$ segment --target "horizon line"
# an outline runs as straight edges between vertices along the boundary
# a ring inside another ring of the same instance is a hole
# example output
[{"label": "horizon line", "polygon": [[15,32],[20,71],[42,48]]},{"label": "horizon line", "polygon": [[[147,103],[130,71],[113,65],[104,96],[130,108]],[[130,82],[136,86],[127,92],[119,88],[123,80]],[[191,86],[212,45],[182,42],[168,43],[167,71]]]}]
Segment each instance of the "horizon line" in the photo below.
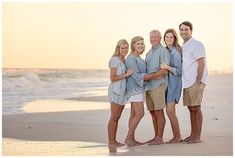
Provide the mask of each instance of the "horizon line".
[{"label": "horizon line", "polygon": [[[64,70],[109,70],[109,68],[105,69],[101,69],[87,68],[16,68],[2,67],[3,71],[5,68],[5,70],[8,69],[16,69],[21,70],[19,69],[23,70],[21,69],[34,70],[39,70],[37,69],[44,70],[59,70],[57,69]],[[229,73],[233,73],[233,69],[228,70],[228,69],[226,70],[208,70],[208,72],[212,72],[217,73],[217,72],[221,73],[219,72]]]},{"label": "horizon line", "polygon": [[28,69],[33,70],[39,69],[44,70],[53,70],[57,69],[66,70],[109,70],[107,69],[100,69],[86,68],[16,68],[12,67],[14,68],[4,67],[6,68],[2,67],[2,69],[26,69],[30,70]]}]

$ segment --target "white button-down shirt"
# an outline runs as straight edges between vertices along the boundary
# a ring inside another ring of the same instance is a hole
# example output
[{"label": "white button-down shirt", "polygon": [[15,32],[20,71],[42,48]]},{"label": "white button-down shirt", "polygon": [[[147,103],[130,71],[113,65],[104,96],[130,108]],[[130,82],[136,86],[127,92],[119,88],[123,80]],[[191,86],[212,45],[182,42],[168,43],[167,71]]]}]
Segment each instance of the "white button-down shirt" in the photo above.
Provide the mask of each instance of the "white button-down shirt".
[{"label": "white button-down shirt", "polygon": [[182,84],[183,88],[187,88],[191,86],[196,82],[196,78],[198,73],[198,64],[197,60],[203,57],[204,57],[205,63],[204,71],[201,82],[203,82],[205,85],[208,74],[207,66],[206,61],[206,55],[204,45],[200,42],[191,37],[187,42],[183,44],[183,53],[182,51],[183,56],[182,73]]}]

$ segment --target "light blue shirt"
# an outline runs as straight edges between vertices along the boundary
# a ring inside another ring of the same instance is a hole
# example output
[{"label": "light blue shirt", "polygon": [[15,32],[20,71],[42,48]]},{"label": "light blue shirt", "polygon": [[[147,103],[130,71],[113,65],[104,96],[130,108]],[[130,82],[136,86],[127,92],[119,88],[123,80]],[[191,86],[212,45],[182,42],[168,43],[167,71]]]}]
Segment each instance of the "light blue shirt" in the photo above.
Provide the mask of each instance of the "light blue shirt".
[{"label": "light blue shirt", "polygon": [[129,55],[128,56],[125,64],[127,69],[133,68],[134,69],[134,73],[130,76],[127,79],[127,88],[126,92],[127,100],[130,96],[138,94],[145,92],[145,86],[146,82],[144,82],[144,77],[146,74],[146,67],[145,62],[139,55],[138,57],[131,54]]},{"label": "light blue shirt", "polygon": [[[126,103],[125,93],[126,91],[126,78],[123,78],[123,79],[116,81],[110,83],[108,90],[108,98],[110,103],[114,102],[115,103],[121,105],[125,105]],[[116,75],[120,75],[125,74],[125,70],[126,70],[125,64],[121,62],[121,60],[116,56],[114,56],[110,59],[109,64],[109,68],[117,68]]]},{"label": "light blue shirt", "polygon": [[180,98],[182,89],[182,59],[181,54],[175,47],[173,48],[169,48],[170,54],[170,64],[169,66],[173,68],[173,71],[168,73],[168,79],[167,96],[167,103],[172,103],[174,100],[177,103],[179,103]]},{"label": "light blue shirt", "polygon": [[[170,61],[170,54],[168,50],[163,46],[161,45],[163,44],[159,44],[155,47],[152,47],[148,53],[146,54],[145,63],[146,61],[147,71],[148,75],[150,73],[158,72],[160,69],[160,64],[164,63],[168,65],[169,65]],[[165,88],[167,85],[167,74],[160,79],[152,79],[147,83],[146,88],[147,90],[151,90],[156,88],[160,86],[161,84],[165,84]]]}]

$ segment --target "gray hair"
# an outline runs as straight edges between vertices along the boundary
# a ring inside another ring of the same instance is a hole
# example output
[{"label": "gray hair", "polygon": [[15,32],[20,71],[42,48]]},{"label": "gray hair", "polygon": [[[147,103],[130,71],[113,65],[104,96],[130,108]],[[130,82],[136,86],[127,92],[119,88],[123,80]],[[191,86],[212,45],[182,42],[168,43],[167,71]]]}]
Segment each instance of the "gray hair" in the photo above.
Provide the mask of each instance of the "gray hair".
[{"label": "gray hair", "polygon": [[149,35],[151,36],[152,33],[157,33],[158,36],[161,37],[161,34],[159,30],[152,30]]}]

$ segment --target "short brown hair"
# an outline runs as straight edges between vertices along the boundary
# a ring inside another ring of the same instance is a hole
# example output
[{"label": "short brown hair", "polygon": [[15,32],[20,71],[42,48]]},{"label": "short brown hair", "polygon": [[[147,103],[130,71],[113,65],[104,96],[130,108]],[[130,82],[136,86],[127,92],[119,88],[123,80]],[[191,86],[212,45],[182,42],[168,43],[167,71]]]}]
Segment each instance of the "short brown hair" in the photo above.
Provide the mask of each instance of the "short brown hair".
[{"label": "short brown hair", "polygon": [[193,30],[193,26],[192,23],[189,22],[189,21],[186,21],[182,22],[179,26],[179,30],[182,24],[183,25],[189,26],[191,31]]}]

